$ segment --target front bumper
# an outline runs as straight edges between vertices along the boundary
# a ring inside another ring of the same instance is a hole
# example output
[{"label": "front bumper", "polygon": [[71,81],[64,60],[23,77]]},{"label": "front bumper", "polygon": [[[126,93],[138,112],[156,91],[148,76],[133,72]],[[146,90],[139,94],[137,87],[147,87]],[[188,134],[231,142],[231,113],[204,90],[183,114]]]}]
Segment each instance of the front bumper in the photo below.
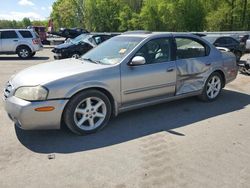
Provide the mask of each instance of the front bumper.
[{"label": "front bumper", "polygon": [[[21,128],[26,130],[45,129],[60,129],[61,119],[64,107],[68,101],[69,100],[53,100],[37,102],[31,102],[20,99],[14,96],[5,99],[4,104],[6,110],[10,118]],[[45,112],[39,112],[35,111],[35,108],[43,107],[46,106],[52,106],[55,108],[53,111]]]},{"label": "front bumper", "polygon": [[63,59],[64,58],[62,54],[60,53],[55,53],[54,55],[54,59],[57,59],[55,60],[59,59]]}]

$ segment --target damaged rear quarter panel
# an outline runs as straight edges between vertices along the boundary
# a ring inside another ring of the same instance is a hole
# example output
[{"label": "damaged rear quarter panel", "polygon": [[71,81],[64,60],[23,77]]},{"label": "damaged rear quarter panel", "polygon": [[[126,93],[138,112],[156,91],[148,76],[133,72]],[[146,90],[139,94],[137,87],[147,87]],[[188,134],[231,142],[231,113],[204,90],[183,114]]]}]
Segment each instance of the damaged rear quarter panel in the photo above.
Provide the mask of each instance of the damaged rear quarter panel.
[{"label": "damaged rear quarter panel", "polygon": [[195,58],[183,59],[176,60],[177,72],[177,80],[176,95],[186,94],[187,93],[197,91],[202,91],[206,81],[211,74],[216,70],[220,70],[224,72],[223,63],[224,62],[222,57],[219,51],[214,49],[215,48],[211,48],[210,54],[207,56]]}]

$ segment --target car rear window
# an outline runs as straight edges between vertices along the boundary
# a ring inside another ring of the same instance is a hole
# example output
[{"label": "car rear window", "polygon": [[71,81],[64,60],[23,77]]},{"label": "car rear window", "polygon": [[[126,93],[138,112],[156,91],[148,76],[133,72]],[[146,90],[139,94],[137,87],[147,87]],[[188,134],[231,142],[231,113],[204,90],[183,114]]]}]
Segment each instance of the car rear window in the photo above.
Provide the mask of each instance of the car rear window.
[{"label": "car rear window", "polygon": [[33,37],[30,31],[19,31],[19,32],[22,36],[24,38],[33,38]]}]

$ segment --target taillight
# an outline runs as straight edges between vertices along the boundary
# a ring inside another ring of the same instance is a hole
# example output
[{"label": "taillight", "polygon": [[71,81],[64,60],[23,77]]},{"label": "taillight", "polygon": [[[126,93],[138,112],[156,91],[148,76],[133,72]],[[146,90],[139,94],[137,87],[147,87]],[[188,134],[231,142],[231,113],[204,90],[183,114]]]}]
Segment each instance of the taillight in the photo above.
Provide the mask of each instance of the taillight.
[{"label": "taillight", "polygon": [[40,44],[40,39],[32,39],[33,44]]}]

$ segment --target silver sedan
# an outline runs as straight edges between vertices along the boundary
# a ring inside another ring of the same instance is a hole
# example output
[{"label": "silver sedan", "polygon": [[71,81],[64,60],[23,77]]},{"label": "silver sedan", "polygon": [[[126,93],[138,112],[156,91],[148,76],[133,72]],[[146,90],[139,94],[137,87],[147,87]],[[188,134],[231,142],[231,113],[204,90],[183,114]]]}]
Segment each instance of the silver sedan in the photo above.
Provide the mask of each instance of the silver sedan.
[{"label": "silver sedan", "polygon": [[198,95],[203,101],[214,101],[219,95],[224,86],[236,78],[238,70],[236,62],[235,56],[229,52],[221,52],[212,45],[199,37],[190,34],[182,33],[134,33],[132,32],[115,37],[107,41],[90,51],[79,59],[69,59],[51,62],[34,66],[24,70],[13,76],[6,85],[4,92],[4,100],[5,108],[10,118],[22,129],[59,129],[63,122],[67,125],[70,130],[78,134],[86,134],[95,132],[106,126],[112,116],[116,116],[121,112],[168,101]]}]

